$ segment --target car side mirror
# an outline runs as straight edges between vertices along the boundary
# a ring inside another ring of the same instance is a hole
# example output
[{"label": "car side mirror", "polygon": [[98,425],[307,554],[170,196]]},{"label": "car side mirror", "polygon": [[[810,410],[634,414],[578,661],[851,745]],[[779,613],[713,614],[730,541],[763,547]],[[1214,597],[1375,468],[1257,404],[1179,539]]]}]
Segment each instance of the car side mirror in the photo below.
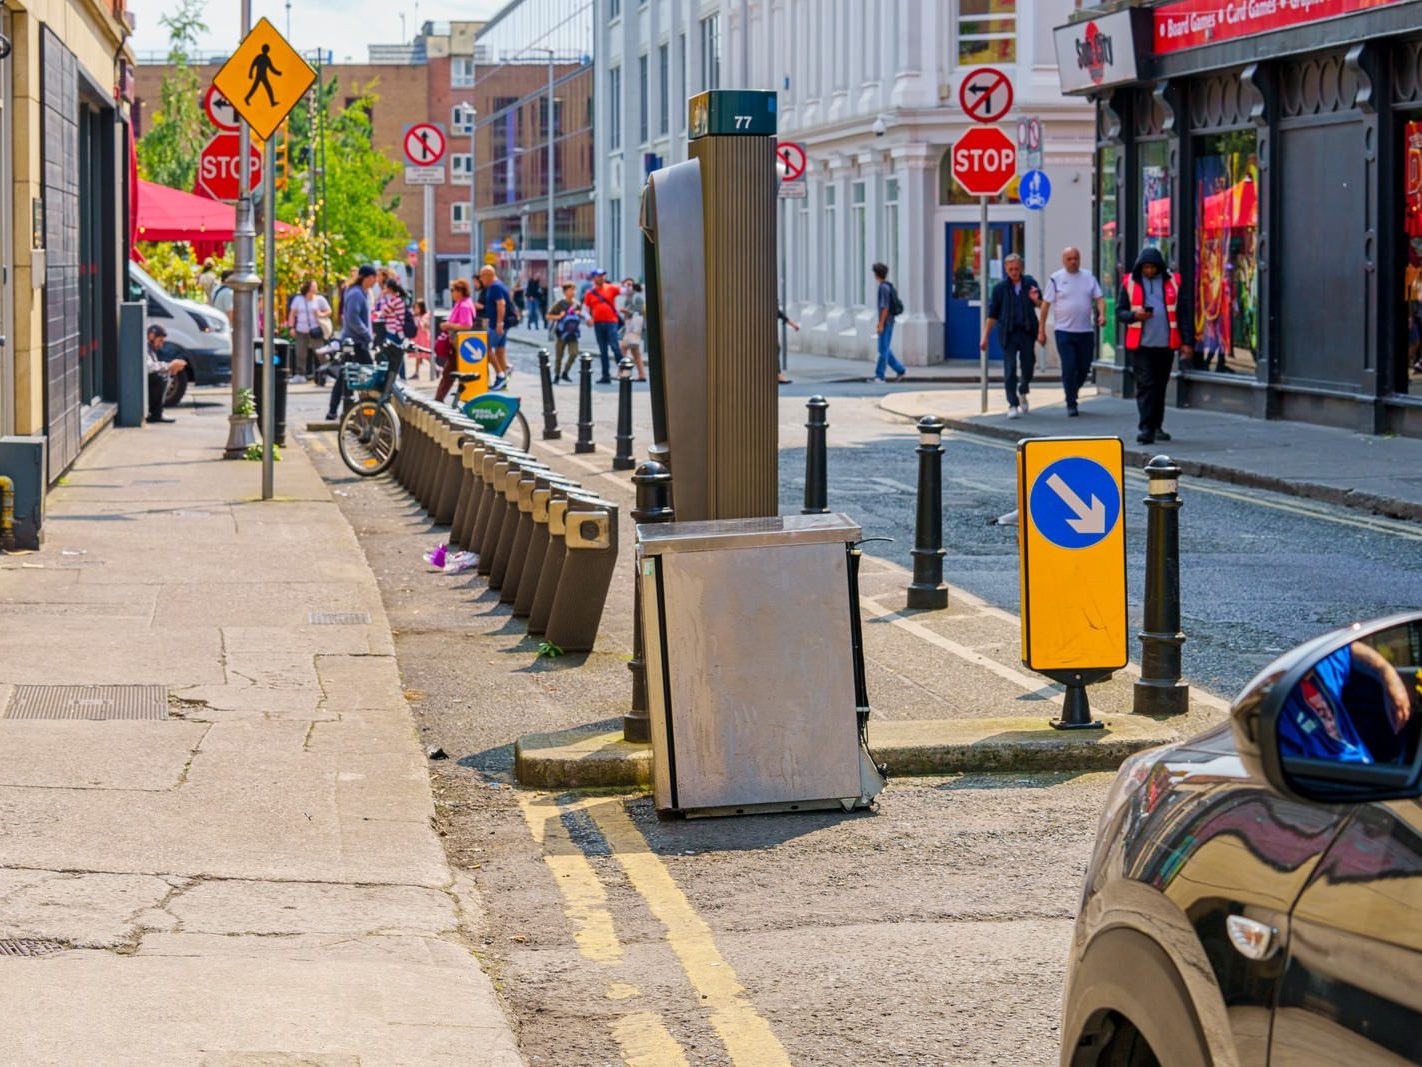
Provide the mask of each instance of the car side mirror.
[{"label": "car side mirror", "polygon": [[1408,613],[1353,625],[1309,641],[1275,661],[1246,686],[1232,706],[1232,727],[1238,753],[1249,772],[1293,799],[1331,803],[1356,803],[1422,796],[1422,613]]}]

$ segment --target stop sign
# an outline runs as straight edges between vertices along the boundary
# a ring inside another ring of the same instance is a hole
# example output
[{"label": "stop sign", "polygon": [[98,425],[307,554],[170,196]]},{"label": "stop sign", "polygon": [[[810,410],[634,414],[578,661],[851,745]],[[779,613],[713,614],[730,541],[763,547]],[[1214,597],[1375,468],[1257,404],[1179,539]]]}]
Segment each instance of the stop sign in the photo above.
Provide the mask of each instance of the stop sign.
[{"label": "stop sign", "polygon": [[1017,170],[1016,145],[1013,139],[995,126],[976,126],[967,130],[952,148],[952,170],[954,178],[965,191],[976,196],[996,196],[1010,183]]},{"label": "stop sign", "polygon": [[[239,166],[240,142],[239,133],[223,132],[214,136],[200,152],[194,191],[215,200],[236,201],[240,194],[240,170]],[[261,173],[261,155],[257,148],[249,145],[247,190],[251,191],[259,184]]]}]

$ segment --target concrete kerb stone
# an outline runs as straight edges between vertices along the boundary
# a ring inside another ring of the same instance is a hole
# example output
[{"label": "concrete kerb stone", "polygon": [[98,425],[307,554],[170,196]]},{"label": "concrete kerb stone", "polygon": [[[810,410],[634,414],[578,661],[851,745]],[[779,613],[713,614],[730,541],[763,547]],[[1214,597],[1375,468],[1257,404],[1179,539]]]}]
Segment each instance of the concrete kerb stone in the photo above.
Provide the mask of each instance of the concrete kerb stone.
[{"label": "concrete kerb stone", "polygon": [[[1113,770],[1134,753],[1181,739],[1174,726],[1144,716],[1110,716],[1100,731],[1060,731],[1049,728],[1045,716],[942,720],[870,721],[868,743],[876,760],[886,765],[891,776],[922,776],[972,772],[1044,772]],[[625,743],[619,730],[585,729],[525,736],[516,745],[515,778],[522,787],[546,789],[649,788],[653,760],[650,746]]]}]

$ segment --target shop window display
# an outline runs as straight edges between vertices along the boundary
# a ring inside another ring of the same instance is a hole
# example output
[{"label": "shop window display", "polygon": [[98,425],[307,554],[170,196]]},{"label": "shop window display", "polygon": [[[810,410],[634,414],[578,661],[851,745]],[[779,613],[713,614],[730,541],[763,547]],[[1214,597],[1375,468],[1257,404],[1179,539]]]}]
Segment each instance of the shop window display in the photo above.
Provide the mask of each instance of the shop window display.
[{"label": "shop window display", "polygon": [[1404,228],[1406,240],[1406,263],[1403,282],[1406,313],[1406,348],[1405,362],[1397,375],[1397,391],[1422,394],[1422,119],[1404,123]]},{"label": "shop window display", "polygon": [[1117,148],[1109,146],[1100,149],[1097,173],[1098,241],[1097,276],[1106,300],[1106,320],[1101,332],[1101,361],[1109,363],[1118,363],[1124,355],[1124,350],[1118,348],[1115,309],[1121,282],[1119,266],[1115,260],[1118,231],[1118,206],[1116,172]]},{"label": "shop window display", "polygon": [[1143,235],[1142,247],[1152,247],[1160,250],[1166,262],[1175,270],[1180,269],[1174,258],[1174,241],[1172,232],[1171,183],[1168,162],[1168,145],[1163,141],[1140,143],[1138,153],[1139,185],[1141,192],[1141,213],[1139,232]]},{"label": "shop window display", "polygon": [[1193,369],[1206,372],[1255,374],[1259,341],[1257,279],[1258,186],[1257,133],[1249,129],[1200,138],[1195,142],[1195,351]]}]

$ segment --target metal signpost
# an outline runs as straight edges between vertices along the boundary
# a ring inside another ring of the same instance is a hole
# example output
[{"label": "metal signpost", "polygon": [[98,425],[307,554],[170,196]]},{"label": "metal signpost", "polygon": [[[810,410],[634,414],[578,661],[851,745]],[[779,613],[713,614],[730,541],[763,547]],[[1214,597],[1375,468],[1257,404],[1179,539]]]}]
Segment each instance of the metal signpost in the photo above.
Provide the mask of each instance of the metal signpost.
[{"label": "metal signpost", "polygon": [[445,183],[444,157],[447,149],[447,138],[442,124],[422,122],[406,126],[403,139],[404,152],[409,165],[405,169],[406,183],[423,185],[423,206],[422,275],[421,286],[427,308],[433,309],[435,305],[434,265],[436,260],[435,251],[435,203],[434,186]]},{"label": "metal signpost", "polygon": [[[970,194],[978,196],[980,209],[979,264],[980,336],[986,336],[990,274],[988,198],[998,195],[1016,173],[1016,153],[1011,139],[994,127],[969,129],[953,146],[952,170],[955,180]],[[1010,111],[1014,100],[1012,83],[1006,73],[996,68],[982,67],[969,71],[959,86],[959,102],[965,115],[977,123],[990,124],[999,121]],[[980,408],[984,414],[988,408],[988,351],[984,346],[980,352]]]},{"label": "metal signpost", "polygon": [[[1034,172],[1040,174],[1042,185],[1036,187],[1037,191],[1031,194],[1022,191],[1020,198],[1027,208],[1038,213],[1034,216],[1035,244],[1037,251],[1035,267],[1036,278],[1040,279],[1046,275],[1045,232],[1045,218],[1044,209],[1050,197],[1051,187],[1043,168],[1043,151],[1044,125],[1037,116],[1025,116],[1017,120],[1017,143],[1022,161],[1027,170],[1022,179],[1025,184]],[[1029,194],[1034,202],[1029,202]]]},{"label": "metal signpost", "polygon": [[807,183],[804,178],[807,167],[807,157],[804,147],[794,142],[780,142],[776,149],[778,170],[780,178],[778,189],[781,204],[779,208],[780,226],[779,230],[780,358],[780,370],[788,371],[788,326],[783,314],[788,298],[786,234],[788,228],[784,201],[790,199],[804,199],[807,195]]},{"label": "metal signpost", "polygon": [[1067,686],[1062,716],[1051,724],[1060,730],[1101,727],[1091,719],[1085,686],[1123,668],[1128,661],[1127,640],[1125,521],[1123,510],[1124,448],[1119,438],[1038,438],[1021,441],[1017,450],[1022,646],[1023,665]]},{"label": "metal signpost", "polygon": [[[274,358],[275,312],[275,131],[315,81],[316,74],[265,17],[247,33],[232,56],[217,73],[212,84],[250,128],[265,142],[263,192],[265,237],[263,374],[262,385],[262,499],[267,500],[274,496],[274,453],[276,381],[277,371]],[[234,336],[234,384],[238,378],[235,369],[238,359],[247,360],[252,356],[238,350],[239,337]],[[244,0],[244,27],[248,21],[248,0]],[[240,145],[239,159],[246,156],[247,144]]]}]

